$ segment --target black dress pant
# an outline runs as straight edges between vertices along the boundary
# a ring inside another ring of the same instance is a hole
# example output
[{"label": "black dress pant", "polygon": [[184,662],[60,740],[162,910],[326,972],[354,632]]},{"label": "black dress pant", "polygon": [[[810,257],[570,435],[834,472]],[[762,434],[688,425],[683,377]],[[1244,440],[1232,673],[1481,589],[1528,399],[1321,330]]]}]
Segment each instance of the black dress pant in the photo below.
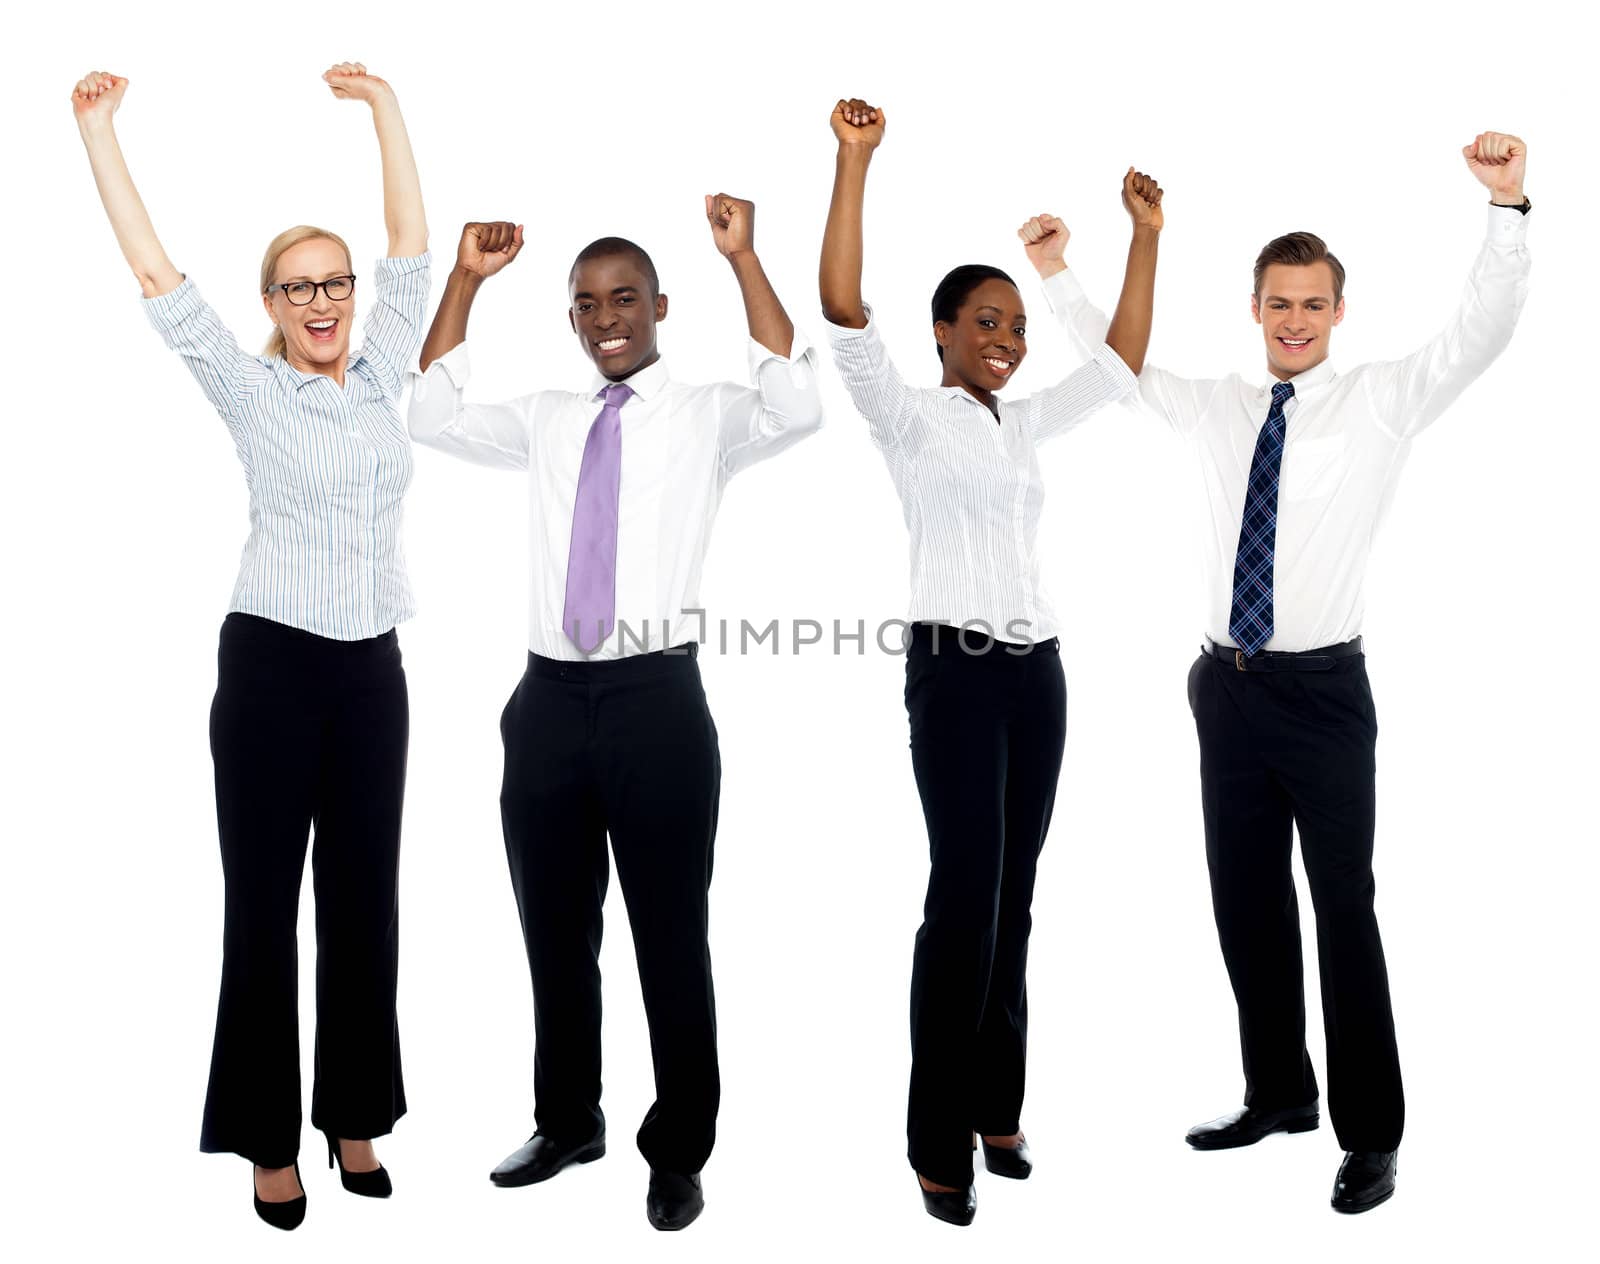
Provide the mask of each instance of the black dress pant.
[{"label": "black dress pant", "polygon": [[210,731],[226,897],[222,982],[201,1143],[202,1151],[237,1153],[267,1168],[295,1162],[301,1126],[296,918],[309,831],[316,830],[312,858],[317,942],[315,1069],[311,1116],[314,1126],[346,1139],[367,1139],[388,1133],[405,1110],[395,1005],[397,968],[397,874],[409,720],[407,689],[395,632],[355,642],[335,641],[251,615],[232,612],[223,623]]},{"label": "black dress pant", "polygon": [[1375,712],[1362,654],[1333,659],[1329,671],[1246,671],[1203,654],[1190,671],[1188,689],[1199,737],[1207,854],[1216,925],[1238,1008],[1248,1105],[1268,1110],[1311,1103],[1319,1092],[1305,1044],[1305,1005],[1299,917],[1291,870],[1293,835],[1296,827],[1314,909],[1328,1066],[1328,1107],[1341,1147],[1356,1151],[1391,1151],[1400,1145],[1404,1106],[1385,961],[1374,909]]},{"label": "black dress pant", "polygon": [[527,669],[501,717],[505,757],[501,809],[510,873],[519,909],[532,980],[536,1042],[534,1081],[537,1131],[565,1143],[579,1144],[601,1133],[601,986],[598,960],[608,876],[607,834],[628,913],[650,1035],[656,1096],[638,1133],[638,1146],[653,1169],[687,1175],[700,1171],[712,1149],[720,1094],[713,988],[708,942],[708,898],[720,787],[719,746],[692,647],[607,661],[565,662],[530,654]]},{"label": "black dress pant", "polygon": [[912,1066],[908,1112],[908,1156],[914,1169],[933,1182],[963,1188],[972,1181],[971,1134],[1008,1135],[1018,1132],[1025,1077],[1027,1009],[1025,973],[1036,865],[1050,821],[1064,747],[1067,693],[1055,639],[1024,649],[943,625],[915,624],[907,654],[905,694],[914,771],[928,829],[931,865],[923,922],[916,936],[911,989]]}]

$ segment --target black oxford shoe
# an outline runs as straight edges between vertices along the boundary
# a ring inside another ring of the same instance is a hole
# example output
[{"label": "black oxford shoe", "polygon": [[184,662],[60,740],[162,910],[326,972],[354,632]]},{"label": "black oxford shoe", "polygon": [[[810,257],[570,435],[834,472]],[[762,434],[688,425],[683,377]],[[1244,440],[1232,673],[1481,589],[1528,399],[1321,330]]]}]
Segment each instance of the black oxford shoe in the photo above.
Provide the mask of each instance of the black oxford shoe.
[{"label": "black oxford shoe", "polygon": [[1385,1152],[1347,1152],[1338,1171],[1331,1201],[1334,1210],[1349,1214],[1364,1212],[1388,1200],[1394,1194],[1397,1164],[1397,1151]]},{"label": "black oxford shoe", "polygon": [[688,1227],[704,1210],[704,1197],[700,1174],[683,1175],[651,1169],[646,1205],[647,1217],[654,1228],[664,1231],[673,1231]]},{"label": "black oxford shoe", "polygon": [[490,1180],[500,1187],[519,1187],[547,1180],[569,1165],[587,1163],[602,1157],[607,1149],[603,1132],[596,1137],[577,1146],[568,1146],[538,1132],[525,1144],[501,1162],[490,1174]]},{"label": "black oxford shoe", "polygon": [[1025,1138],[1014,1147],[993,1146],[986,1140],[981,1141],[985,1167],[992,1174],[1013,1179],[1026,1179],[1032,1172],[1031,1156]]},{"label": "black oxford shoe", "polygon": [[1272,1111],[1261,1111],[1248,1106],[1190,1129],[1186,1136],[1187,1143],[1198,1150],[1215,1150],[1250,1145],[1275,1132],[1299,1133],[1314,1130],[1319,1126],[1319,1105],[1314,1101],[1307,1105]]}]

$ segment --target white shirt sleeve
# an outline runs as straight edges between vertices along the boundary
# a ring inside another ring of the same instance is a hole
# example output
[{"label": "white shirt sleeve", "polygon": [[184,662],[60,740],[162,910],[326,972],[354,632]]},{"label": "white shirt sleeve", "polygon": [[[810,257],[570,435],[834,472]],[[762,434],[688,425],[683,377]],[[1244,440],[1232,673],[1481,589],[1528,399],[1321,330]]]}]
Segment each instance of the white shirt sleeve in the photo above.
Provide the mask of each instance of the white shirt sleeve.
[{"label": "white shirt sleeve", "polygon": [[364,318],[364,336],[359,355],[370,361],[377,370],[379,379],[391,398],[398,398],[420,349],[430,288],[431,253],[425,252],[419,256],[388,258],[377,260],[374,303]]},{"label": "white shirt sleeve", "polygon": [[880,449],[887,451],[899,446],[915,416],[915,391],[904,382],[883,344],[870,306],[864,306],[868,323],[860,329],[824,322],[831,343],[835,366],[857,409],[867,421],[871,438]]},{"label": "white shirt sleeve", "polygon": [[463,393],[471,372],[465,341],[434,361],[424,374],[411,374],[412,390],[406,423],[413,441],[488,467],[523,470],[529,466],[530,423],[532,395],[496,404],[466,403]]},{"label": "white shirt sleeve", "polygon": [[1070,430],[1105,405],[1121,399],[1135,389],[1138,380],[1113,349],[1102,343],[1089,363],[1075,370],[1058,384],[1025,398],[1027,426],[1036,444]]},{"label": "white shirt sleeve", "polygon": [[803,333],[796,328],[789,357],[780,356],[754,339],[749,339],[748,354],[750,377],[754,389],[722,387],[717,394],[719,449],[725,472],[730,475],[776,454],[821,428],[822,412],[813,347]]},{"label": "white shirt sleeve", "polygon": [[1397,439],[1409,439],[1436,419],[1508,344],[1526,298],[1531,261],[1526,246],[1527,216],[1517,209],[1490,205],[1487,236],[1471,270],[1461,302],[1445,328],[1420,349],[1401,360],[1368,364],[1359,369],[1381,427]]},{"label": "white shirt sleeve", "polygon": [[[1178,434],[1188,436],[1197,428],[1218,385],[1219,381],[1186,379],[1151,365],[1147,362],[1138,377],[1138,400],[1149,410],[1162,417]],[[1044,280],[1043,285],[1049,306],[1080,352],[1092,356],[1103,343],[1110,321],[1087,297],[1069,267]]]},{"label": "white shirt sleeve", "polygon": [[191,280],[186,277],[179,286],[163,295],[141,300],[148,318],[168,347],[178,353],[217,412],[235,433],[236,440],[242,437],[238,405],[250,382],[265,375],[267,371],[258,359],[244,353],[231,333]]}]

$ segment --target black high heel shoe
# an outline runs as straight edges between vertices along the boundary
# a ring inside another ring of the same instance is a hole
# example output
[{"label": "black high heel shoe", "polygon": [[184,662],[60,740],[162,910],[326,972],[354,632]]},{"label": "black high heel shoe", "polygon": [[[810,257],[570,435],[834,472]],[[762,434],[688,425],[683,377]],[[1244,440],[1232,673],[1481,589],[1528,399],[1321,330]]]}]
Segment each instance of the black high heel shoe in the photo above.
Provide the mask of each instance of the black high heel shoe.
[{"label": "black high heel shoe", "polygon": [[[262,1200],[254,1188],[254,1176],[255,1164],[252,1168],[252,1182],[254,1209],[259,1218],[271,1226],[286,1231],[295,1229],[303,1222],[307,1207],[307,1199],[304,1193],[291,1200],[270,1202]],[[300,1179],[297,1160],[294,1167],[297,1182],[305,1189]]]},{"label": "black high heel shoe", "polygon": [[948,1192],[927,1190],[918,1173],[918,1186],[921,1193],[925,1209],[930,1216],[955,1226],[968,1226],[974,1221],[976,1208],[975,1187],[971,1184],[964,1189]]},{"label": "black high heel shoe", "polygon": [[993,1146],[984,1139],[982,1146],[985,1165],[989,1173],[1013,1179],[1027,1179],[1032,1169],[1031,1156],[1025,1139],[1019,1141],[1015,1147]]},{"label": "black high heel shoe", "polygon": [[342,1186],[348,1191],[365,1197],[386,1198],[392,1195],[392,1184],[388,1173],[382,1165],[372,1171],[352,1172],[344,1168],[337,1138],[325,1132],[328,1148],[330,1170],[337,1164]]}]

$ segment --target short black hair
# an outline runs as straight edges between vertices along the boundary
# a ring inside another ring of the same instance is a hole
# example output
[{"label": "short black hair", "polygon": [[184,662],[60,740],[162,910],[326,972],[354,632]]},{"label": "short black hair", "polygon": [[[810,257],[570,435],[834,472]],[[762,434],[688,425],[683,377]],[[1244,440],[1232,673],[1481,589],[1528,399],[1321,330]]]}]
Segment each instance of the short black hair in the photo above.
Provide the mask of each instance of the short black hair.
[{"label": "short black hair", "polygon": [[[968,264],[956,267],[946,274],[934,291],[931,307],[933,323],[954,321],[960,309],[974,290],[985,281],[995,279],[1004,281],[1015,287],[1015,281],[1002,269],[982,264]],[[944,348],[936,343],[936,349],[942,362]]]},{"label": "short black hair", "polygon": [[658,274],[650,256],[642,247],[630,240],[615,236],[607,236],[592,241],[578,253],[569,272],[569,289],[575,279],[579,265],[592,260],[622,255],[632,258],[648,280],[652,297],[658,297],[660,293]]}]

